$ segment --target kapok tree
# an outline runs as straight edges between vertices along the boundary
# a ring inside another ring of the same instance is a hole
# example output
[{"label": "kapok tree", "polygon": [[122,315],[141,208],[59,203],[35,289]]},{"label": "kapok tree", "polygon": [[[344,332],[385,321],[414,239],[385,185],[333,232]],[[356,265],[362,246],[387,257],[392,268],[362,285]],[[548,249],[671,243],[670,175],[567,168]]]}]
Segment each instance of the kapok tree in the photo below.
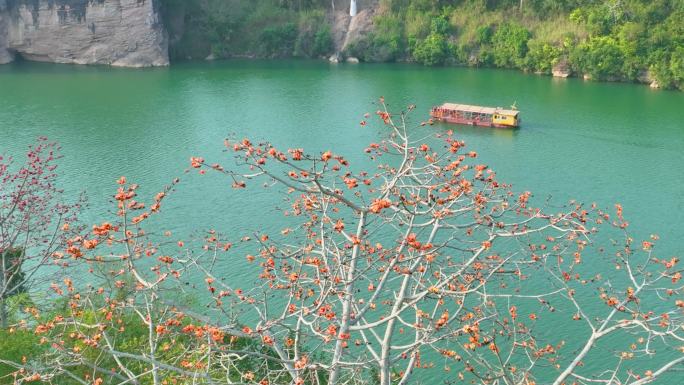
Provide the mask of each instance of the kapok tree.
[{"label": "kapok tree", "polygon": [[[683,365],[684,347],[681,274],[676,257],[661,258],[656,252],[657,235],[637,243],[627,233],[628,224],[618,204],[614,213],[574,202],[559,208],[537,208],[530,192],[516,193],[449,132],[414,139],[406,119],[411,109],[392,115],[382,101],[378,114],[388,138],[365,149],[373,168],[354,171],[347,159],[331,150],[311,155],[299,148],[281,150],[268,142],[227,139],[227,151],[233,153],[235,164],[209,163],[199,156],[191,159],[192,168],[224,174],[235,189],[268,188],[285,194],[290,203],[281,232],[232,235],[232,240],[210,230],[198,245],[155,241],[144,227],[149,216],[157,213],[166,191],[158,195],[150,208],[135,200],[135,185],[122,184],[117,194],[119,218],[116,225],[100,224],[79,243],[92,264],[118,261],[109,276],[119,288],[130,282],[132,289],[119,299],[106,285],[80,290],[71,282],[66,288],[73,311],[41,325],[40,332],[59,347],[52,353],[94,368],[88,378],[113,383],[174,383],[403,384],[419,381],[420,372],[441,371],[445,381],[490,384],[646,384]],[[122,328],[128,313],[147,331],[144,350],[125,349],[113,332]],[[256,284],[247,287],[245,279],[229,275],[237,260],[254,265]],[[179,293],[186,293],[208,308],[201,313],[179,300]],[[51,375],[70,373],[68,364],[49,368]],[[187,281],[202,282],[206,289],[185,289]],[[72,347],[88,340],[77,352]]]},{"label": "kapok tree", "polygon": [[74,204],[65,202],[62,196],[62,192],[57,186],[56,162],[59,157],[57,144],[48,142],[45,138],[39,138],[36,144],[28,148],[24,162],[17,165],[13,158],[0,157],[0,325],[5,329],[8,325],[6,300],[13,295],[33,290],[41,286],[43,280],[49,280],[50,275],[61,268],[63,264],[59,257],[66,246],[66,240],[72,237],[77,229],[71,226],[83,200],[77,199]]}]

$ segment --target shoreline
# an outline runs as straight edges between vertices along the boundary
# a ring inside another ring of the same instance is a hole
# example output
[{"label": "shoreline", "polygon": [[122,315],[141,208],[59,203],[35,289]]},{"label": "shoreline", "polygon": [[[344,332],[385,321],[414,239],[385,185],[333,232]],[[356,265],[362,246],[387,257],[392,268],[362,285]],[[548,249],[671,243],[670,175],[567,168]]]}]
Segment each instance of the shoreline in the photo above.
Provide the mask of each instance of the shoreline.
[{"label": "shoreline", "polygon": [[204,64],[208,65],[235,62],[252,62],[271,63],[302,62],[314,64],[329,64],[329,66],[343,66],[347,67],[360,66],[391,66],[395,65],[419,68],[427,70],[462,69],[479,70],[509,71],[524,75],[562,80],[567,79],[578,80],[587,83],[623,84],[649,87],[652,91],[668,91],[681,92],[683,90],[649,86],[649,81],[635,81],[615,79],[594,80],[586,76],[571,74],[564,76],[556,76],[552,74],[542,73],[512,68],[489,66],[476,66],[452,64],[433,66],[424,65],[416,61],[406,60],[398,60],[390,62],[372,62],[340,60],[339,62],[332,62],[326,58],[311,58],[299,57],[277,58],[267,58],[252,54],[246,54],[222,58],[200,59],[172,59],[168,66],[146,67],[121,67],[104,64],[89,64],[61,63],[25,60],[17,60],[0,66],[0,74],[3,68],[20,68],[24,66],[37,66],[88,69],[104,69],[120,71],[142,72],[163,70],[164,71],[188,64]]}]

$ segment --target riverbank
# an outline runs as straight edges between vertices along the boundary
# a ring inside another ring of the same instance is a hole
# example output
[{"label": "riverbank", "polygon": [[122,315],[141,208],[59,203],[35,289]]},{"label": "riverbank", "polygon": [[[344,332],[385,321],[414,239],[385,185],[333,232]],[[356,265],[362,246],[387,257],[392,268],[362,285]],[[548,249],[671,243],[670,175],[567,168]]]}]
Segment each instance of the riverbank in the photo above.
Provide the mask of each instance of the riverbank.
[{"label": "riverbank", "polygon": [[[429,66],[455,66],[507,68],[560,77],[574,76],[592,80],[645,83],[655,88],[684,90],[684,3],[677,0],[634,0],[626,2],[578,0],[566,2],[503,0],[497,1],[465,0],[457,3],[434,0],[358,0],[358,14],[349,16],[349,0],[153,0],[141,3],[127,0],[121,9],[116,1],[56,0],[0,0],[0,63],[17,59],[67,63],[139,67],[168,65],[169,61],[204,60],[241,57],[280,59],[293,57],[372,62],[414,62]],[[124,18],[131,26],[112,23]]]},{"label": "riverbank", "polygon": [[257,0],[247,7],[240,3],[214,0],[191,1],[164,0],[162,11],[170,36],[170,55],[175,60],[245,57],[282,59],[289,57],[347,59],[365,62],[387,62],[408,61],[430,66],[458,66],[508,68],[560,77],[576,76],[589,80],[645,83],[654,88],[684,89],[684,4],[675,0],[615,2],[576,1],[572,3],[501,1],[496,2],[464,1],[456,6],[433,0],[375,0],[359,1],[359,14],[349,17],[348,1],[274,2],[270,0]]}]

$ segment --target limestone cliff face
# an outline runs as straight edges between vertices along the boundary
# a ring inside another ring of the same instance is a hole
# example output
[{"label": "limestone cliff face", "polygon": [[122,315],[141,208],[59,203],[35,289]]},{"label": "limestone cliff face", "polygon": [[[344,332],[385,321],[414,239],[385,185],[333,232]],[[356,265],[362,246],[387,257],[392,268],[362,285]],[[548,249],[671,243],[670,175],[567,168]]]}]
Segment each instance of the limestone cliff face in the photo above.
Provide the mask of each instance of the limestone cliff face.
[{"label": "limestone cliff face", "polygon": [[379,7],[379,0],[358,0],[357,3],[358,14],[352,18],[349,14],[349,0],[343,0],[342,4],[336,4],[336,9],[333,15],[332,29],[334,44],[336,51],[341,52],[345,51],[349,44],[365,36],[373,30],[373,19],[377,12]]},{"label": "limestone cliff face", "polygon": [[6,0],[0,0],[0,64],[4,64],[12,61],[13,57],[12,53],[8,49],[8,24],[7,7]]},{"label": "limestone cliff face", "polygon": [[11,61],[13,56],[18,55],[27,60],[79,64],[98,64],[127,67],[165,66],[169,64],[167,36],[159,15],[155,0],[0,0],[0,63]]}]

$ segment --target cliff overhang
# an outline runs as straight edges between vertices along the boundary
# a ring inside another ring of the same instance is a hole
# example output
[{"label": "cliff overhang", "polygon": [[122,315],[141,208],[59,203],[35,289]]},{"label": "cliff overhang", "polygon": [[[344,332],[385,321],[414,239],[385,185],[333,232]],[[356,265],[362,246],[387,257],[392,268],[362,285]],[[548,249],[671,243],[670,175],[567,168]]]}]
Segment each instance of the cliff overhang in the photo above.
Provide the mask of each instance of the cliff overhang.
[{"label": "cliff overhang", "polygon": [[95,64],[128,67],[140,67],[165,66],[169,64],[167,35],[159,13],[158,0],[0,0],[0,64],[11,62],[18,55],[26,60],[78,64]]}]

